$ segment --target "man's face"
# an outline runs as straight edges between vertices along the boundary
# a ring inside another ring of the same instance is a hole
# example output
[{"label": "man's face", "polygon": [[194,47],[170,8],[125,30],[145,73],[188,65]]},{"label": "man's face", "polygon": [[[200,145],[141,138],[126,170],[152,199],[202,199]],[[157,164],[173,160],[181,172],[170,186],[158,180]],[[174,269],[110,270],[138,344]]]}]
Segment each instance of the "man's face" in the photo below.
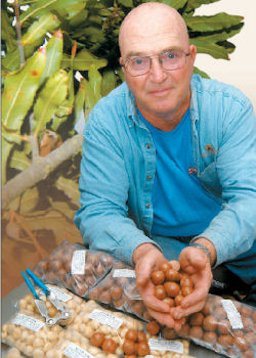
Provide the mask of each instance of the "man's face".
[{"label": "man's face", "polygon": [[[136,31],[132,30],[127,32],[121,48],[122,55],[121,60],[124,63],[130,56],[138,55],[142,56],[153,55],[151,59],[151,67],[149,72],[141,76],[133,77],[129,72],[124,69],[125,78],[128,85],[135,97],[137,106],[145,117],[154,117],[171,118],[180,112],[189,105],[190,97],[190,81],[193,70],[193,66],[196,54],[196,50],[194,46],[188,44],[185,36],[176,31],[176,33],[168,24],[151,29],[149,25],[145,34],[141,30]],[[191,54],[185,58],[185,65],[181,68],[172,71],[168,71],[163,68],[156,55],[168,49],[177,48]]]}]

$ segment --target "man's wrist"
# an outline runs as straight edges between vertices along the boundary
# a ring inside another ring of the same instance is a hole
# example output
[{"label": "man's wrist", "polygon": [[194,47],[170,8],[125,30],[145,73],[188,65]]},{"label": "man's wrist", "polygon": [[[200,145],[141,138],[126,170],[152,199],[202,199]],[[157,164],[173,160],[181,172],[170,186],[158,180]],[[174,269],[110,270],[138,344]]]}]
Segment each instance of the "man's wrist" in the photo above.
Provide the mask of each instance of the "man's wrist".
[{"label": "man's wrist", "polygon": [[206,238],[202,237],[198,237],[188,244],[192,247],[194,247],[202,250],[206,254],[209,259],[211,266],[214,266],[216,262],[216,251],[215,247],[212,243],[211,241]]},{"label": "man's wrist", "polygon": [[141,244],[134,250],[132,258],[133,259],[133,263],[136,264],[137,260],[143,256],[147,253],[154,248],[158,249],[157,246],[152,243],[151,243],[146,242]]}]

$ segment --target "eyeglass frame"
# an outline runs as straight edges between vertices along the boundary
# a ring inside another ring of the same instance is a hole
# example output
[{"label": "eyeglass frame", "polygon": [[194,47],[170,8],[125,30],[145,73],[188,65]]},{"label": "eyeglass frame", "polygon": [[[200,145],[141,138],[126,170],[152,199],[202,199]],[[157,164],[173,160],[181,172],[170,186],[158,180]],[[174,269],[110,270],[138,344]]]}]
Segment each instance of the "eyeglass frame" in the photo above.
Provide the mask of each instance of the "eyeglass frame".
[{"label": "eyeglass frame", "polygon": [[[157,57],[158,57],[158,60],[161,65],[162,69],[169,72],[170,71],[174,71],[178,69],[183,68],[186,62],[186,57],[190,56],[191,54],[191,52],[186,52],[185,50],[177,48],[169,48],[171,49],[164,50],[157,54],[153,55],[132,55],[128,57],[127,58],[123,64],[120,59],[120,65],[133,77],[137,77],[142,76],[150,72],[152,65],[152,58]],[[184,57],[185,60],[183,65],[179,67],[177,67],[173,69],[168,69],[164,68],[160,60],[160,56],[169,52],[171,52],[172,51],[178,51],[182,53]],[[129,61],[130,61],[132,57],[137,58],[135,57],[149,58],[150,60],[150,66],[148,70],[144,73],[135,75],[131,74],[127,69],[127,65]]]}]

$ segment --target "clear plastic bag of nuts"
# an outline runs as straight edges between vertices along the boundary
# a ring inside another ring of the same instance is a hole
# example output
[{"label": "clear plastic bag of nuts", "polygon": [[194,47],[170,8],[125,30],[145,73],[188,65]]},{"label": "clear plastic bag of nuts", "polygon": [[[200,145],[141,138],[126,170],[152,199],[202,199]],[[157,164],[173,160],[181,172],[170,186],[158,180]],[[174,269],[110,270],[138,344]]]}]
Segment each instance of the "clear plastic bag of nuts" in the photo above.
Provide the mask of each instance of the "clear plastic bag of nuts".
[{"label": "clear plastic bag of nuts", "polygon": [[131,267],[119,261],[115,261],[113,264],[112,270],[107,274],[103,280],[89,290],[89,299],[105,304],[111,307],[124,312],[133,314],[140,318],[144,320],[151,319],[142,300],[137,290],[136,285],[136,279],[135,270]]},{"label": "clear plastic bag of nuts", "polygon": [[112,269],[113,257],[103,252],[87,250],[82,244],[74,244],[64,240],[59,246],[54,249],[50,255],[38,263],[35,268],[34,271],[44,282],[54,284],[68,289],[81,297],[87,297],[88,291],[89,288],[94,286]]},{"label": "clear plastic bag of nuts", "polygon": [[47,352],[53,348],[61,337],[64,331],[63,328],[58,325],[51,326],[47,326],[41,316],[30,313],[25,313],[17,312],[9,321],[5,323],[2,327],[1,341],[11,347],[15,347],[19,351],[25,355],[29,357],[42,358],[46,357]]},{"label": "clear plastic bag of nuts", "polygon": [[[86,303],[83,299],[69,291],[65,289],[51,284],[47,284],[47,286],[54,294],[65,307],[70,314],[70,318],[68,320],[60,321],[59,324],[65,326],[71,323],[75,316],[81,311],[83,307]],[[35,302],[34,296],[30,293],[28,293],[17,302],[15,306],[17,310],[21,313],[35,314],[39,314],[39,312]],[[41,300],[42,300],[46,303],[46,307],[48,311],[48,315],[51,317],[54,317],[60,313],[57,310],[47,298],[44,294],[41,294],[40,290],[36,289],[37,292]]]},{"label": "clear plastic bag of nuts", "polygon": [[143,322],[119,312],[113,311],[106,309],[94,301],[90,300],[86,304],[80,314],[76,316],[73,322],[68,326],[67,330],[77,332],[90,341],[95,334],[103,334],[106,339],[110,340],[99,350],[93,343],[90,349],[88,348],[89,353],[93,356],[97,353],[104,353],[106,357],[118,357],[122,356],[122,343],[125,335],[128,329],[132,329],[143,330]]},{"label": "clear plastic bag of nuts", "polygon": [[199,345],[232,358],[256,358],[256,309],[243,303],[229,299],[225,299],[216,295],[209,294],[207,302],[203,310],[190,316],[187,322],[178,333],[179,336],[190,339]]}]

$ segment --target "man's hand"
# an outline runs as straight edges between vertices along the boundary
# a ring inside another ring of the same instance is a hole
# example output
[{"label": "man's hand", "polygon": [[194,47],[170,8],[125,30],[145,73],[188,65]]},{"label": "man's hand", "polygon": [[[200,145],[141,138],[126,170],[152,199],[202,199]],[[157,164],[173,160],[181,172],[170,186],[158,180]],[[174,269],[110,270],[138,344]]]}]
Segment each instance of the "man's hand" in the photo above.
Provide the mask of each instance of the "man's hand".
[{"label": "man's hand", "polygon": [[150,315],[160,323],[167,326],[171,328],[180,329],[183,323],[184,323],[184,319],[174,320],[170,313],[170,308],[168,304],[158,299],[154,295],[154,286],[151,281],[150,276],[152,271],[157,269],[162,263],[167,262],[167,260],[155,245],[146,243],[141,245],[134,251],[133,258],[135,264],[136,278],[136,284],[137,288]]},{"label": "man's hand", "polygon": [[212,276],[211,263],[208,256],[204,251],[199,248],[193,247],[186,247],[181,253],[179,259],[180,264],[183,271],[190,275],[194,285],[194,289],[192,293],[184,298],[181,304],[181,306],[172,308],[171,311],[172,316],[176,319],[180,319],[189,315],[196,312],[200,311],[204,306],[206,302],[211,284],[212,280]]}]

